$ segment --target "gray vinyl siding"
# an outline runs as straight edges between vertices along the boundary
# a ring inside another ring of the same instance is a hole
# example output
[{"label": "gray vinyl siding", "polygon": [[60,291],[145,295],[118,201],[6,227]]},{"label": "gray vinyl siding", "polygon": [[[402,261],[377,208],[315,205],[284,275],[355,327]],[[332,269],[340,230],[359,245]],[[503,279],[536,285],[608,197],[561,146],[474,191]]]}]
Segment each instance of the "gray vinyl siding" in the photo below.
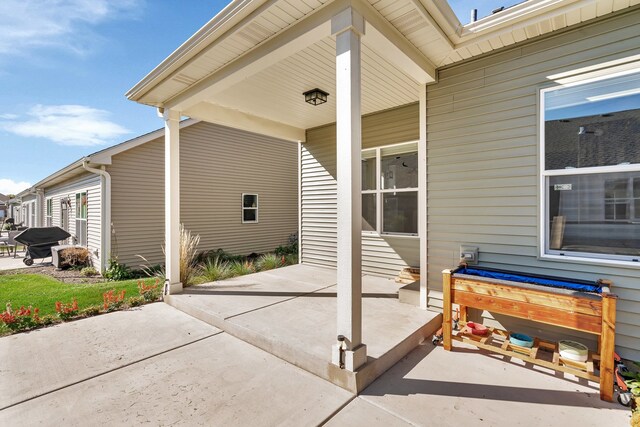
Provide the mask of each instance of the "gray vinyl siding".
[{"label": "gray vinyl siding", "polygon": [[69,198],[71,205],[68,211],[68,226],[67,230],[72,236],[76,236],[75,212],[76,204],[76,194],[87,191],[87,247],[91,253],[91,257],[94,267],[98,268],[100,264],[100,257],[104,255],[100,253],[101,243],[101,223],[102,219],[101,210],[101,181],[99,176],[89,173],[84,173],[79,176],[67,180],[54,186],[46,188],[44,192],[42,217],[43,225],[45,225],[46,204],[46,200],[50,198],[53,200],[52,225],[62,227],[61,220],[61,199]]},{"label": "gray vinyl siding", "polygon": [[[298,169],[297,144],[204,122],[200,122],[182,129],[180,133],[181,187],[181,220],[192,233],[200,235],[199,251],[221,249],[236,254],[244,254],[268,252],[286,243],[289,235],[298,231]],[[135,268],[144,263],[138,255],[142,255],[152,264],[165,262],[161,247],[164,241],[164,136],[114,156],[108,170],[112,177],[112,219],[113,227],[112,250],[119,260]],[[254,193],[259,195],[259,223],[243,223],[241,219],[241,193]]]},{"label": "gray vinyl siding", "polygon": [[[549,76],[617,59],[640,54],[640,10],[632,12],[439,71],[439,82],[427,88],[429,265],[428,269],[429,305],[441,308],[441,270],[457,265],[459,244],[478,245],[480,263],[484,266],[583,279],[610,278],[614,283],[614,290],[618,297],[616,349],[625,357],[640,361],[640,269],[538,259],[538,224],[539,218],[537,100],[538,89],[552,85]],[[566,334],[568,330],[543,327],[543,331],[532,329],[532,325],[497,316],[496,320],[512,328],[554,338]],[[583,341],[593,338],[582,336]]]},{"label": "gray vinyl siding", "polygon": [[[336,265],[336,220],[337,216],[336,193],[336,128],[334,124],[307,130],[306,142],[301,145],[301,259],[303,263],[333,267]],[[362,243],[362,267],[364,272],[390,277],[395,277],[404,266],[419,266],[419,239],[415,237],[400,237],[363,234]],[[365,116],[362,122],[362,149],[416,140],[419,138],[419,125],[418,104],[412,104],[398,108]]]}]

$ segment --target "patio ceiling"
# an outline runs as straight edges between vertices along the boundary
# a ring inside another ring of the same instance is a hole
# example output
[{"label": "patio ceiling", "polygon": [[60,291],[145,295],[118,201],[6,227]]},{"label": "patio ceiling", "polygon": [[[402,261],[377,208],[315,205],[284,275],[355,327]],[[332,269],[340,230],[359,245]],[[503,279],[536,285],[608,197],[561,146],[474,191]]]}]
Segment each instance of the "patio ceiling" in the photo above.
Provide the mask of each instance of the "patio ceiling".
[{"label": "patio ceiling", "polygon": [[331,17],[351,6],[364,16],[367,26],[362,41],[362,110],[364,114],[418,101],[419,86],[436,81],[436,68],[454,63],[637,4],[639,0],[530,0],[465,26],[461,25],[445,0],[235,0],[126,94],[128,98],[138,102],[179,112],[183,115],[294,140],[303,140],[306,129],[335,121],[335,96],[330,96],[327,104],[315,108],[304,103],[302,92],[317,87],[335,95],[335,42],[331,29]]}]

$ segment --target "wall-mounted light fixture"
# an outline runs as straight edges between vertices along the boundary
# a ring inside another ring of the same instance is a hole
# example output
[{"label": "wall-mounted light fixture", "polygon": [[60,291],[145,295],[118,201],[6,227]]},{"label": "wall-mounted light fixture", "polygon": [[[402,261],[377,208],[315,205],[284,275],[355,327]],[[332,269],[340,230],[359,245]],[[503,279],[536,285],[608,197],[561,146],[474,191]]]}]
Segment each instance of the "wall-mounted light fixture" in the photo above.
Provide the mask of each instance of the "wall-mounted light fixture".
[{"label": "wall-mounted light fixture", "polygon": [[316,88],[303,93],[305,98],[305,102],[316,106],[327,102],[327,99],[329,94],[317,88]]}]

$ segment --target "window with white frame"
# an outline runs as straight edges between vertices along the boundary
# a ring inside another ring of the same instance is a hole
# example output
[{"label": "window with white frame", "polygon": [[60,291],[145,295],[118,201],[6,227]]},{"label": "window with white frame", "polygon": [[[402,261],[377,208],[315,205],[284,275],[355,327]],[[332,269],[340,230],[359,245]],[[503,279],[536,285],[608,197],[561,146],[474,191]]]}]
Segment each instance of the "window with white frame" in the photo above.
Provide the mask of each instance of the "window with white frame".
[{"label": "window with white frame", "polygon": [[50,199],[46,199],[46,213],[45,217],[46,221],[46,226],[51,228],[52,224],[52,220],[53,204],[53,199],[49,198]]},{"label": "window with white frame", "polygon": [[362,232],[416,236],[418,232],[418,149],[417,142],[410,142],[363,150],[362,155]]},{"label": "window with white frame", "polygon": [[246,194],[242,193],[242,223],[258,223],[258,194]]},{"label": "window with white frame", "polygon": [[541,161],[543,237],[543,255],[569,256],[640,262],[640,69],[570,85],[541,90]]},{"label": "window with white frame", "polygon": [[79,193],[76,193],[75,218],[76,222],[75,221],[76,228],[75,232],[78,245],[87,246],[87,225],[88,207],[87,192],[83,192]]}]

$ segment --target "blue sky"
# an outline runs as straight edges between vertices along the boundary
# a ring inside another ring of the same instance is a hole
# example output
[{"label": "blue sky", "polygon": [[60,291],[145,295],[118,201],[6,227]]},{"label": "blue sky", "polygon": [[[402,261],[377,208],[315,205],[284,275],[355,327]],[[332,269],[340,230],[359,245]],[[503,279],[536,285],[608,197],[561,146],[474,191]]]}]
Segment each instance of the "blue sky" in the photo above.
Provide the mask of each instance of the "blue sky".
[{"label": "blue sky", "polygon": [[[126,100],[124,93],[225,6],[227,0],[0,0],[0,193],[17,193],[57,170],[85,155],[161,127],[162,123],[152,108]],[[470,8],[479,8],[479,17],[489,15],[492,9],[502,5],[508,6],[519,2],[506,0],[467,1],[451,0],[450,4],[463,24],[468,22]]]}]

